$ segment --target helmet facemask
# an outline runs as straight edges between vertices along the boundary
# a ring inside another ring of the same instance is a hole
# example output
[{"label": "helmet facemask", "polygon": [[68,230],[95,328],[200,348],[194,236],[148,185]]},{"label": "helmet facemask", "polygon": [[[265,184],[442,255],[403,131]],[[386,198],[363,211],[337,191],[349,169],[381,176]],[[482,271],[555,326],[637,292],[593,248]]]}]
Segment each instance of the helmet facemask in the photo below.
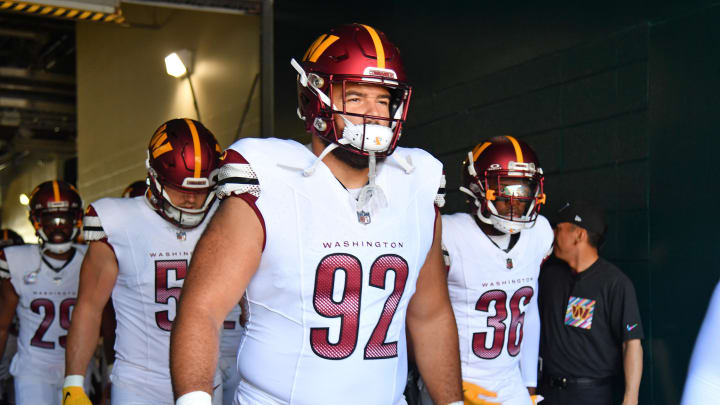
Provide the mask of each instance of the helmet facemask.
[{"label": "helmet facemask", "polygon": [[[545,203],[542,169],[538,168],[532,163],[524,163],[510,162],[508,170],[499,167],[478,174],[472,163],[468,165],[468,171],[472,179],[468,188],[460,187],[461,191],[472,197],[477,208],[476,213],[478,219],[484,223],[489,224],[502,233],[511,234],[533,227],[539,213],[540,206]],[[472,162],[472,153],[469,153],[469,161]]]},{"label": "helmet facemask", "polygon": [[[388,69],[366,69],[369,76],[359,75],[323,75],[315,73],[306,74],[303,68],[293,59],[291,63],[298,73],[298,82],[301,105],[317,104],[311,107],[315,110],[312,132],[326,141],[331,142],[357,154],[367,156],[372,152],[379,158],[391,155],[397,145],[406,116],[412,90],[408,85],[398,82],[393,71]],[[389,112],[388,116],[377,116],[347,111],[347,89],[350,84],[377,85],[387,89],[389,94],[388,102]],[[331,96],[339,90],[342,95],[342,103],[338,105],[332,102]],[[342,133],[338,130],[335,120],[338,115],[344,122]],[[348,117],[357,117],[362,120],[358,123],[352,122]],[[297,110],[300,118],[305,120],[300,110]]]},{"label": "helmet facemask", "polygon": [[[149,186],[147,195],[148,200],[161,216],[170,222],[181,228],[193,228],[199,225],[205,218],[216,196],[214,191],[216,183],[217,173],[217,169],[210,173],[210,178],[199,177],[201,178],[189,177],[184,179],[182,185],[173,185],[161,178],[155,169],[150,166],[149,156],[146,164],[148,171]],[[167,192],[168,187],[182,193],[207,193],[201,208],[188,208],[179,206],[175,204],[170,196]]]},{"label": "helmet facemask", "polygon": [[68,252],[79,233],[81,227],[80,212],[73,212],[65,208],[52,208],[50,209],[31,213],[30,218],[42,243],[42,249],[58,254],[62,254]]}]

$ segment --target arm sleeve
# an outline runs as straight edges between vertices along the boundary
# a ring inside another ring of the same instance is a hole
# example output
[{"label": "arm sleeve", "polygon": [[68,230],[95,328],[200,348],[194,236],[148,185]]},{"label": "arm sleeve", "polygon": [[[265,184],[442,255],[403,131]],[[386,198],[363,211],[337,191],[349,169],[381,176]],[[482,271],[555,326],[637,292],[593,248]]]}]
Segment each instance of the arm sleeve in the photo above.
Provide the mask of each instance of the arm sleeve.
[{"label": "arm sleeve", "polygon": [[248,161],[238,152],[231,148],[226,150],[221,158],[221,166],[218,173],[218,186],[216,193],[218,199],[223,200],[229,197],[238,197],[247,202],[254,211],[260,221],[263,231],[263,251],[267,240],[267,236],[264,218],[256,203],[260,195],[260,185],[258,177]]},{"label": "arm sleeve", "polygon": [[621,307],[615,309],[620,312],[622,318],[617,327],[621,328],[621,341],[625,342],[632,339],[644,339],[644,334],[635,291],[630,278],[624,277],[618,287],[618,293],[615,298]]},{"label": "arm sleeve", "polygon": [[443,242],[442,247],[442,251],[443,259],[446,271],[449,271],[451,264],[451,259],[449,253]]},{"label": "arm sleeve", "polygon": [[435,205],[440,208],[441,208],[445,205],[446,187],[446,179],[444,171],[444,169],[441,178],[440,183],[435,199]]},{"label": "arm sleeve", "polygon": [[239,153],[233,149],[228,149],[224,153],[221,159],[221,166],[218,173],[218,181],[217,196],[221,200],[231,196],[245,196],[246,202],[249,198],[253,203],[260,195],[260,185],[257,175],[247,160]]},{"label": "arm sleeve", "polygon": [[5,254],[4,249],[0,251],[0,279],[10,279],[11,277]]},{"label": "arm sleeve", "polygon": [[696,341],[691,360],[683,395],[681,405],[709,404],[716,403],[720,397],[720,360],[720,347],[717,343],[717,338],[720,333],[720,284],[718,284],[712,297],[703,323]]},{"label": "arm sleeve", "polygon": [[107,235],[102,225],[100,217],[93,206],[89,205],[85,213],[83,220],[83,236],[86,241],[102,241],[107,243]]},{"label": "arm sleeve", "polygon": [[523,329],[523,339],[521,351],[520,366],[522,377],[524,382],[527,387],[537,387],[537,373],[541,326],[537,298],[539,292],[537,282],[535,288],[536,292],[533,296],[526,310],[525,315]]}]

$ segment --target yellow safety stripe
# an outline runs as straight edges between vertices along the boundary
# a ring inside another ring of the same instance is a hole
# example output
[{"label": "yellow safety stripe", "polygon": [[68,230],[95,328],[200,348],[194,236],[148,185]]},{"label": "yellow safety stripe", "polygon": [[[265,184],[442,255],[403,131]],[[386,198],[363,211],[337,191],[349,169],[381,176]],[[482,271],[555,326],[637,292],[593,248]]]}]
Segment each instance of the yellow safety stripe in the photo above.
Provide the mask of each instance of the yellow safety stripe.
[{"label": "yellow safety stripe", "polygon": [[8,10],[30,14],[43,15],[49,15],[56,17],[81,20],[96,21],[123,23],[125,20],[119,7],[112,13],[107,13],[101,12],[48,5],[41,2],[34,2],[11,0],[0,0],[0,9]]}]

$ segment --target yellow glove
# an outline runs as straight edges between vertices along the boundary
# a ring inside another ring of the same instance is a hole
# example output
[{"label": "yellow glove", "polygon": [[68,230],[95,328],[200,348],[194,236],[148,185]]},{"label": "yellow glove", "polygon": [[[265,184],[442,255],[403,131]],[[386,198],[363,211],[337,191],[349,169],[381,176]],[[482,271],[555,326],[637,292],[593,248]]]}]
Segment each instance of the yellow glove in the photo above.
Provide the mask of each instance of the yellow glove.
[{"label": "yellow glove", "polygon": [[530,397],[533,405],[537,405],[538,403],[544,399],[544,397],[540,395],[531,395]]},{"label": "yellow glove", "polygon": [[84,391],[83,387],[77,386],[69,386],[63,388],[63,405],[93,405],[89,399]]},{"label": "yellow glove", "polygon": [[499,402],[493,402],[489,401],[485,398],[481,398],[481,396],[493,398],[497,398],[497,393],[487,390],[479,386],[469,382],[463,381],[463,387],[464,401],[465,405],[503,405]]}]

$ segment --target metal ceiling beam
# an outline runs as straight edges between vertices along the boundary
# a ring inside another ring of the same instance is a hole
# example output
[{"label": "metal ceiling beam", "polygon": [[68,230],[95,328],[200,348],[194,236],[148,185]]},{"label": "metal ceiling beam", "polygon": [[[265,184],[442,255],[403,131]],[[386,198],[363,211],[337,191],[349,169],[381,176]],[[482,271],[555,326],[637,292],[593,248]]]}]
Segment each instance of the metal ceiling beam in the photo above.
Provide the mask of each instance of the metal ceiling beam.
[{"label": "metal ceiling beam", "polygon": [[26,98],[20,98],[4,96],[0,96],[0,107],[13,108],[21,110],[31,110],[74,115],[76,112],[76,108],[74,104],[67,104],[42,101],[29,100]]},{"label": "metal ceiling beam", "polygon": [[75,76],[56,74],[41,72],[34,72],[27,69],[8,67],[0,67],[0,78],[10,78],[30,80],[56,83],[60,84],[75,85]]},{"label": "metal ceiling beam", "polygon": [[60,96],[75,97],[76,93],[74,89],[65,89],[32,84],[20,84],[4,83],[0,83],[0,95],[3,90],[17,92],[38,93],[56,95]]},{"label": "metal ceiling beam", "polygon": [[10,37],[31,40],[39,41],[44,39],[47,35],[37,32],[31,31],[18,29],[0,28],[0,37]]}]

